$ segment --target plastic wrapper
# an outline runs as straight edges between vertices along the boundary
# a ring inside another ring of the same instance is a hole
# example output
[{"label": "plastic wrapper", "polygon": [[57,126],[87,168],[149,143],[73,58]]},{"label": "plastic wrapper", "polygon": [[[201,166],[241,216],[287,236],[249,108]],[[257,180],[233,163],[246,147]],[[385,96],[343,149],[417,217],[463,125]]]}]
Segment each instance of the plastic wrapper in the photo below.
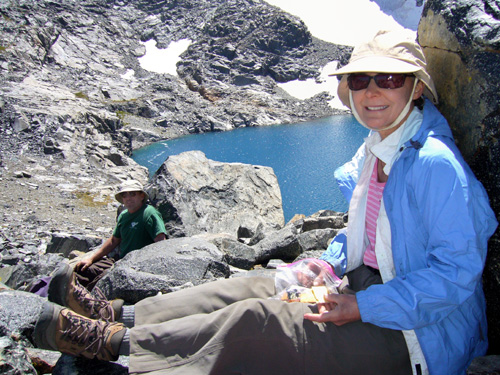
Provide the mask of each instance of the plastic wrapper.
[{"label": "plastic wrapper", "polygon": [[275,281],[276,295],[270,298],[279,299],[288,302],[319,303],[324,302],[323,296],[326,294],[338,293],[338,288],[342,281],[334,274],[331,267],[325,262],[321,260],[313,258],[307,258],[278,268],[275,277]]}]

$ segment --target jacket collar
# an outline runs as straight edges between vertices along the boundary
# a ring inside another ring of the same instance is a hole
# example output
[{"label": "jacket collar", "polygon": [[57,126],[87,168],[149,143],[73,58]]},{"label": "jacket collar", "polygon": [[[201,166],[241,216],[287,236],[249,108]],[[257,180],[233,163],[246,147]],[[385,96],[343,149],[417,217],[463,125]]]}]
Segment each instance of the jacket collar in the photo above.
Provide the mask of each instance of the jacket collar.
[{"label": "jacket collar", "polygon": [[423,112],[423,119],[422,124],[415,134],[403,145],[407,148],[413,148],[417,149],[423,146],[426,140],[430,137],[444,137],[449,138],[453,143],[453,136],[450,128],[446,120],[433,104],[428,100],[426,99]]},{"label": "jacket collar", "polygon": [[370,134],[365,140],[368,150],[376,157],[385,163],[384,172],[388,176],[393,164],[405,147],[403,145],[410,140],[418,131],[422,122],[423,114],[418,108],[414,108],[405,123],[383,140],[381,138],[378,132],[371,132]]}]

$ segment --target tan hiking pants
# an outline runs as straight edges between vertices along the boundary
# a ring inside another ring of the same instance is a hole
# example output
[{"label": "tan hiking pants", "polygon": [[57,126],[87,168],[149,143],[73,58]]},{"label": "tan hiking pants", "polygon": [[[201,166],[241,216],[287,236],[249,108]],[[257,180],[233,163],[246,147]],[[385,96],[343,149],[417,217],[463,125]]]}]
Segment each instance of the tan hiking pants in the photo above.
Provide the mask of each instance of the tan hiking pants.
[{"label": "tan hiking pants", "polygon": [[314,307],[303,303],[288,303],[267,298],[274,295],[274,278],[241,277],[213,282],[180,291],[143,300],[136,305],[135,316],[136,326],[131,329],[131,353],[129,370],[131,374],[166,374],[199,375],[203,374],[224,375],[229,374],[280,375],[306,374],[361,375],[373,374],[410,375],[411,371],[407,348],[401,332],[382,328],[366,323],[356,322],[338,326],[331,323],[319,324],[303,319],[304,313],[314,311]]}]

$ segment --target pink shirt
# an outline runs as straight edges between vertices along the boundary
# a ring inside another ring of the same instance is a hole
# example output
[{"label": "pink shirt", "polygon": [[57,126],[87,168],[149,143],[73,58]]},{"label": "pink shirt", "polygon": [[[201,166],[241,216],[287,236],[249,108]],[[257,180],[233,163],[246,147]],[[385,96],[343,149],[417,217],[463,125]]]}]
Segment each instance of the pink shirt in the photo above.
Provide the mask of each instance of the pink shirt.
[{"label": "pink shirt", "polygon": [[367,196],[367,206],[365,219],[366,231],[369,242],[364,254],[363,260],[364,264],[373,268],[379,269],[376,257],[375,250],[376,237],[377,219],[379,214],[383,192],[386,182],[378,182],[378,165],[379,161],[377,158],[370,180]]}]

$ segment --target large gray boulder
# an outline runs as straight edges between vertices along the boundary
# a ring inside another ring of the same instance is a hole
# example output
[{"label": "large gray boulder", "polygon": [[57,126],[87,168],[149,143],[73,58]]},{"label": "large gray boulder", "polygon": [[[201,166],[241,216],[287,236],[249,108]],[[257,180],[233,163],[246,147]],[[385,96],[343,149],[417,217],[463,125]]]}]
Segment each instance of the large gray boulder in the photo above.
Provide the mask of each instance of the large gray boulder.
[{"label": "large gray boulder", "polygon": [[46,299],[35,294],[31,293],[14,290],[4,290],[0,292],[0,336],[22,335],[26,338],[30,338],[36,322]]},{"label": "large gray boulder", "polygon": [[0,373],[12,375],[23,374],[37,374],[25,349],[31,347],[32,333],[46,299],[34,294],[15,290],[6,290],[0,291]]},{"label": "large gray boulder", "polygon": [[257,250],[253,247],[240,242],[235,239],[227,238],[223,238],[216,243],[217,247],[224,253],[224,259],[227,264],[234,267],[245,270],[249,270],[256,265],[257,261]]},{"label": "large gray boulder", "polygon": [[[500,207],[500,144],[498,140],[500,136],[500,54],[500,10],[498,1],[488,0],[427,0],[418,29],[419,41],[422,45],[429,64],[429,71],[435,82],[440,98],[439,108],[450,124],[461,152],[487,190],[493,209],[499,217]],[[489,353],[500,354],[500,322],[497,318],[500,312],[498,264],[500,263],[500,237],[498,229],[489,244],[488,255],[484,275],[484,286],[487,302],[489,337]]]},{"label": "large gray boulder", "polygon": [[87,252],[93,248],[101,245],[103,241],[102,238],[95,236],[77,234],[73,234],[61,232],[52,233],[51,241],[47,246],[46,253],[59,253],[66,257],[68,257],[71,252],[75,250],[80,251]]},{"label": "large gray boulder", "polygon": [[152,178],[152,182],[147,188],[150,193],[150,198],[163,216],[169,237],[190,236],[204,232],[237,234],[239,227],[244,226],[256,229],[259,224],[276,224],[282,227],[284,220],[280,188],[272,168],[238,163],[224,163],[210,160],[200,151],[192,151],[169,157]]},{"label": "large gray boulder", "polygon": [[320,250],[326,250],[330,242],[337,234],[338,230],[330,228],[326,228],[322,229],[315,229],[302,233],[298,234],[298,242],[301,249],[301,254],[307,251]]},{"label": "large gray boulder", "polygon": [[301,254],[302,250],[298,241],[299,230],[294,224],[287,224],[285,227],[275,232],[268,233],[267,236],[254,246],[257,250],[257,263],[265,263],[271,259],[279,259],[291,261]]},{"label": "large gray boulder", "polygon": [[153,296],[159,293],[167,293],[183,288],[197,285],[220,278],[229,278],[229,266],[223,262],[223,253],[214,245],[202,239],[189,237],[191,238],[176,238],[158,242],[137,251],[133,251],[117,262],[106,275],[96,284],[109,299],[120,298],[131,304],[135,303],[147,297]]},{"label": "large gray boulder", "polygon": [[55,362],[60,353],[50,351],[33,349],[32,344],[33,339],[32,335],[34,328],[46,299],[35,294],[16,290],[5,289],[0,292],[0,373],[10,375],[49,373],[47,363],[52,361]]}]

